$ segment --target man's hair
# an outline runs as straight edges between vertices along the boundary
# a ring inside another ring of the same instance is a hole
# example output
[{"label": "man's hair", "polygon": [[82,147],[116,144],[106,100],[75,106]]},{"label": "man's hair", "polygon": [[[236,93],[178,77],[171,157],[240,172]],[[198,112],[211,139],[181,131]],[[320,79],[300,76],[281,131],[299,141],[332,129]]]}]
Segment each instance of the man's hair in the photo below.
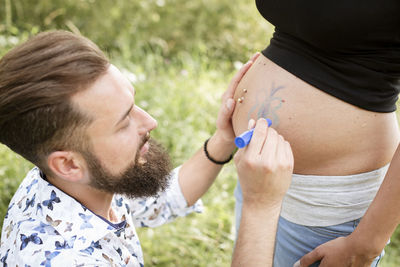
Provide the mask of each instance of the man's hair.
[{"label": "man's hair", "polygon": [[47,165],[47,156],[54,151],[65,150],[75,150],[78,146],[83,133],[83,127],[91,122],[91,118],[79,111],[78,107],[72,103],[71,97],[75,94],[86,89],[108,70],[109,61],[99,48],[91,41],[81,36],[65,31],[54,31],[39,34],[8,52],[0,61],[0,142],[4,144],[42,169],[45,173],[50,171]]}]

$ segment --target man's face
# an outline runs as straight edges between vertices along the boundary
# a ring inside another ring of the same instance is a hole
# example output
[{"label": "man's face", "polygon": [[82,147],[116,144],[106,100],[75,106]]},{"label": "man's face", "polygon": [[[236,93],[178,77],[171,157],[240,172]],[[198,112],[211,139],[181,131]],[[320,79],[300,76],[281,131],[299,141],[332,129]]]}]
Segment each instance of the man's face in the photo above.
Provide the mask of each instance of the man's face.
[{"label": "man's face", "polygon": [[162,148],[154,142],[149,140],[149,132],[157,126],[157,122],[148,114],[134,104],[135,91],[128,81],[115,66],[111,65],[105,75],[101,77],[88,89],[72,97],[72,101],[85,113],[94,118],[93,122],[89,125],[86,132],[89,144],[83,144],[81,152],[87,164],[90,178],[89,184],[95,188],[108,192],[125,194],[131,197],[150,196],[155,194],[166,187],[170,168],[169,158]]}]

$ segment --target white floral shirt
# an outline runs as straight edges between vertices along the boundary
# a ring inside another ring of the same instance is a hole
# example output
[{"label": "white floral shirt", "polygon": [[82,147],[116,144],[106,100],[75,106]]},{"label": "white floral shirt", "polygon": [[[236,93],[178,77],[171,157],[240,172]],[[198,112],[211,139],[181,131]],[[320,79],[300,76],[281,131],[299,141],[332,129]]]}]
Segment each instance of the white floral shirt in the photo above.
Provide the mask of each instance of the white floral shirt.
[{"label": "white floral shirt", "polygon": [[125,266],[143,266],[144,262],[140,243],[134,227],[155,227],[170,221],[179,216],[184,216],[194,211],[201,212],[202,204],[200,199],[195,205],[188,208],[177,179],[179,168],[173,171],[168,189],[154,198],[129,199],[120,195],[115,195],[112,204],[112,208],[120,223],[114,224],[95,214],[77,201],[42,178],[39,168],[34,168],[26,176],[11,201],[3,225],[1,238],[0,261],[3,266]]}]

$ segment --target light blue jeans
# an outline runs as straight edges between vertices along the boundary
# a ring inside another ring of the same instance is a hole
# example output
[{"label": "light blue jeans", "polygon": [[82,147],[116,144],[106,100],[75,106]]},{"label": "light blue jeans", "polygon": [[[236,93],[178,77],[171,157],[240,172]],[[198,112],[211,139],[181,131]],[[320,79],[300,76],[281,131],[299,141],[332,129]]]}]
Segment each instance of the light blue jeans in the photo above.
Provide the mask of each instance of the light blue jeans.
[{"label": "light blue jeans", "polygon": [[[320,245],[338,237],[346,236],[353,232],[359,223],[360,219],[333,226],[323,227],[313,227],[296,224],[288,221],[281,217],[280,216],[277,232],[274,259],[274,267],[290,267],[303,256]],[[235,204],[236,229],[236,233],[238,233],[240,223],[242,204],[242,194],[239,182],[235,190],[236,206]],[[381,255],[377,257],[371,265],[371,267],[376,267],[384,254],[383,250]],[[312,265],[312,267],[319,266],[319,262]]]}]

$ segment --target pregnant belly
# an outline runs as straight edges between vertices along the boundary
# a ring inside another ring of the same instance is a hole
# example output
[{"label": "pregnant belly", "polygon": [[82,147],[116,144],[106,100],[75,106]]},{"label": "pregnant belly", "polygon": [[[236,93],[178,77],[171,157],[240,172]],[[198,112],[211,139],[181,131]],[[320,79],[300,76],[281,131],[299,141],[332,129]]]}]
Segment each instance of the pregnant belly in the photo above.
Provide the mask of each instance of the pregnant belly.
[{"label": "pregnant belly", "polygon": [[235,134],[238,135],[247,129],[248,120],[262,117],[271,118],[273,127],[291,143],[295,160],[295,173],[304,174],[327,175],[345,175],[359,173],[376,169],[388,163],[392,156],[399,141],[399,135],[395,113],[377,113],[364,110],[344,102],[306,83],[277,65],[262,55],[260,56],[242,79],[235,93],[236,107],[232,118]]}]

